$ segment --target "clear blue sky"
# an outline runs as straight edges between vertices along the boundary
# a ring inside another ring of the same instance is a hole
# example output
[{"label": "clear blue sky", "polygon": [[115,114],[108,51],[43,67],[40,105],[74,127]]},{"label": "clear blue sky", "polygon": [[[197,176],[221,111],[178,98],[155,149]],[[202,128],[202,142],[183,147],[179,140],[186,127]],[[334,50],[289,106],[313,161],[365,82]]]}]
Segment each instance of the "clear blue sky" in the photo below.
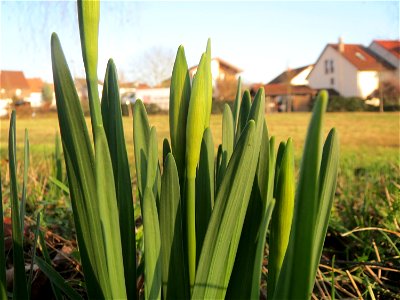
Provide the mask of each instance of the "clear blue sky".
[{"label": "clear blue sky", "polygon": [[[103,78],[107,61],[111,56],[115,60],[117,67],[126,79],[130,79],[137,60],[148,49],[155,46],[169,49],[174,52],[180,44],[184,45],[189,66],[197,64],[202,52],[205,48],[208,36],[212,41],[212,56],[218,56],[244,70],[243,77],[246,81],[257,82],[267,82],[289,67],[293,68],[314,63],[327,43],[336,43],[339,37],[343,37],[345,43],[358,43],[368,46],[373,39],[399,39],[399,1],[359,2],[321,1],[271,2],[195,2],[183,1],[177,2],[109,1],[102,3],[101,10],[99,49],[99,78]],[[78,76],[83,75],[83,65],[81,54],[75,2],[15,2],[1,1],[0,56],[0,68],[4,70],[24,70],[26,77],[39,77],[52,82],[50,50],[50,36],[53,31],[58,33],[72,73]]]}]

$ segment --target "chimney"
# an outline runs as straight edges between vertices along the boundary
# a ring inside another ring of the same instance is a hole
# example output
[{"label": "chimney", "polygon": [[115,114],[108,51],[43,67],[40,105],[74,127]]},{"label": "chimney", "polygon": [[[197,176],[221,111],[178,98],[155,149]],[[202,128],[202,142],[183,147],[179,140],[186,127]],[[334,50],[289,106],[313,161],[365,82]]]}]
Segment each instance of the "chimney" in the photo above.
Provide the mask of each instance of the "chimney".
[{"label": "chimney", "polygon": [[344,52],[344,48],[345,46],[343,42],[343,38],[341,37],[339,37],[338,46],[339,52],[343,53]]}]

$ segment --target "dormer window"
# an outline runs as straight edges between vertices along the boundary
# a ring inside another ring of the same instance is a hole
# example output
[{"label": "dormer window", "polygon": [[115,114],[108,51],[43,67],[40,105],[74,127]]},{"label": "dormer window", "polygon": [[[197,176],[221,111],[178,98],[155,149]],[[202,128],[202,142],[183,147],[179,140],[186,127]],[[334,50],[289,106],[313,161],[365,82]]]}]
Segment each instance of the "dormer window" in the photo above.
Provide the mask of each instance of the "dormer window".
[{"label": "dormer window", "polygon": [[356,52],[355,54],[357,58],[358,58],[364,61],[366,60],[364,56],[364,55],[359,52]]}]

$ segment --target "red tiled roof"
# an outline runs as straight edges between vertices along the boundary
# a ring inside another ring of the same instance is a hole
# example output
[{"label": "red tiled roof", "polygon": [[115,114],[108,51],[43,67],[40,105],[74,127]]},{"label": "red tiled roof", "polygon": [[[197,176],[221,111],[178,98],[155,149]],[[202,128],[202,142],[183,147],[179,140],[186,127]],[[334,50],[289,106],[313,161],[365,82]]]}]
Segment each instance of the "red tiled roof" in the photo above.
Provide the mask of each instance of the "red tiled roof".
[{"label": "red tiled roof", "polygon": [[382,47],[389,51],[391,53],[398,58],[400,58],[400,40],[374,40],[373,42],[377,43],[378,44]]},{"label": "red tiled roof", "polygon": [[369,50],[365,47],[361,45],[357,44],[344,44],[344,51],[340,52],[338,44],[329,44],[329,46],[333,48],[343,55],[344,59],[345,58],[359,70],[377,70],[386,69],[388,66],[383,65],[381,61]]},{"label": "red tiled roof", "polygon": [[26,79],[30,88],[30,91],[36,93],[42,92],[43,87],[44,83],[41,78],[29,78],[27,79]]},{"label": "red tiled roof", "polygon": [[3,89],[7,90],[24,89],[29,89],[29,85],[22,71],[2,71],[4,70],[0,71],[0,88]]},{"label": "red tiled roof", "polygon": [[[243,70],[233,65],[218,57],[213,58],[211,59],[214,60],[219,61],[220,65],[224,66],[229,69],[233,70],[235,73],[239,73],[243,72]],[[195,65],[191,67],[190,66],[189,71],[191,71],[195,69],[199,66],[197,65]]]},{"label": "red tiled roof", "polygon": [[290,91],[290,94],[314,94],[315,92],[316,91],[307,86],[301,85],[303,86],[295,86],[291,85],[290,88],[287,84],[283,83],[271,83],[273,84],[268,84],[264,85],[265,93],[266,96],[270,96],[287,95]]},{"label": "red tiled roof", "polygon": [[139,89],[147,89],[151,87],[145,83],[139,83],[136,88]]}]

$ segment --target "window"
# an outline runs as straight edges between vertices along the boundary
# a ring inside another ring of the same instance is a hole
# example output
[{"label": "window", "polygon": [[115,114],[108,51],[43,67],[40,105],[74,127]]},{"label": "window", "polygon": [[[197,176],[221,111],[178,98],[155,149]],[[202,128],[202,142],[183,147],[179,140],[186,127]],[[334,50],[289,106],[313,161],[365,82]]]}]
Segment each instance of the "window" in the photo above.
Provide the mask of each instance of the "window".
[{"label": "window", "polygon": [[333,76],[330,80],[331,85],[334,85],[334,79]]},{"label": "window", "polygon": [[366,60],[364,56],[364,55],[359,52],[356,52],[355,55],[356,57],[364,61]]},{"label": "window", "polygon": [[328,64],[329,64],[328,60],[325,60],[325,74],[328,74],[329,72]]},{"label": "window", "polygon": [[332,74],[334,71],[334,64],[333,60],[330,60],[330,70]]}]

